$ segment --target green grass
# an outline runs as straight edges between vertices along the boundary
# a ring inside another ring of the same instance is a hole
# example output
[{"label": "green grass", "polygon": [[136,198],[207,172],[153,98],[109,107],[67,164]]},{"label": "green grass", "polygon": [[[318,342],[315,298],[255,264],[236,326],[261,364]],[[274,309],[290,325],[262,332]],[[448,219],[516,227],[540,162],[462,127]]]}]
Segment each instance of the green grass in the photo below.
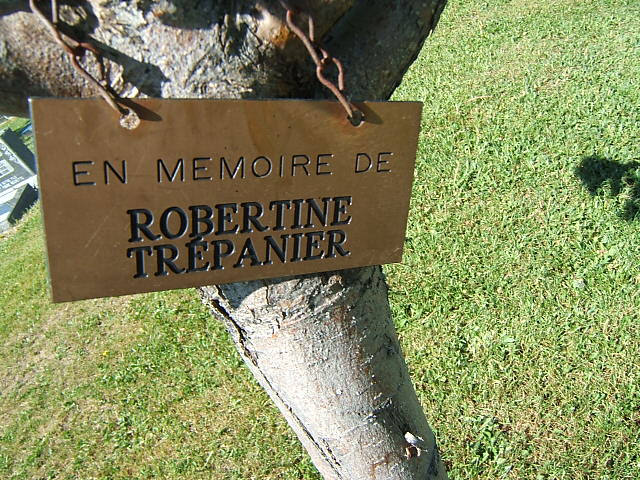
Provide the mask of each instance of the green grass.
[{"label": "green grass", "polygon": [[18,117],[10,117],[5,120],[0,122],[0,132],[6,128],[11,128],[13,131],[18,132],[24,128],[30,123],[29,119]]},{"label": "green grass", "polygon": [[453,478],[640,479],[640,321],[639,215],[640,197],[640,40],[640,6],[637,2],[556,0],[543,2],[507,1],[452,1],[435,36],[431,39],[396,94],[397,99],[421,99],[426,103],[404,265],[388,267],[393,307],[415,383],[438,435]]},{"label": "green grass", "polygon": [[[544,2],[451,0],[436,31],[409,72],[394,98],[424,100],[425,106],[404,264],[387,267],[392,307],[412,376],[453,479],[640,479],[640,248],[640,3],[634,0],[549,0]],[[318,479],[309,461],[273,407],[243,367],[223,328],[207,314],[192,290],[54,305],[48,304],[39,212],[35,211],[13,233],[0,239],[0,430],[0,478]]]},{"label": "green grass", "polygon": [[12,288],[3,290],[0,300],[4,312],[0,340],[0,478],[22,479],[43,478],[119,479],[138,478],[197,478],[243,479],[250,478],[291,479],[312,476],[312,466],[267,399],[246,371],[221,325],[211,318],[192,290],[50,305],[46,288],[39,211],[33,210],[17,231],[0,240],[0,279]]}]

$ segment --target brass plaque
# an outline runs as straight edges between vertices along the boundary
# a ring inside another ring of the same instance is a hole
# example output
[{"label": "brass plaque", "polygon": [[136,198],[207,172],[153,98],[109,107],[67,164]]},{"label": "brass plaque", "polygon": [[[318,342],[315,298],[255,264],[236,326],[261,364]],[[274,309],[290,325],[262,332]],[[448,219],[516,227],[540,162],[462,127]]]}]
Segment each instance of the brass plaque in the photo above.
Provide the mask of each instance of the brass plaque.
[{"label": "brass plaque", "polygon": [[401,261],[422,105],[415,102],[374,102],[357,104],[365,113],[367,121],[357,128],[350,124],[338,102],[297,100],[137,100],[134,106],[143,120],[137,130],[122,129],[112,111],[99,99],[31,99],[31,106],[38,156],[38,169],[53,300],[57,302],[302,274]]}]

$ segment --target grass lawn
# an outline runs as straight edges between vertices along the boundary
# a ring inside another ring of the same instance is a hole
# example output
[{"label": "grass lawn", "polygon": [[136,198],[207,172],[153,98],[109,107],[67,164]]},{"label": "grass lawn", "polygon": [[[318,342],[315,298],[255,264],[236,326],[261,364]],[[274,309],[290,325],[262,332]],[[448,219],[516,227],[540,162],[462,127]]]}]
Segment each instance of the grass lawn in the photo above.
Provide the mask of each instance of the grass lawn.
[{"label": "grass lawn", "polygon": [[11,128],[15,133],[20,131],[30,123],[29,119],[17,117],[11,117],[5,120],[0,121],[0,132],[6,128]]},{"label": "grass lawn", "polygon": [[[640,27],[640,3],[636,0],[450,0],[438,29],[408,73],[394,98],[425,101],[425,106],[404,264],[386,267],[393,310],[413,380],[438,439],[452,479],[640,479]],[[208,315],[191,290],[53,305],[48,302],[40,215],[34,210],[17,229],[0,240],[0,479],[117,479],[140,478],[197,479],[320,479],[295,438],[242,365],[222,326]]]}]

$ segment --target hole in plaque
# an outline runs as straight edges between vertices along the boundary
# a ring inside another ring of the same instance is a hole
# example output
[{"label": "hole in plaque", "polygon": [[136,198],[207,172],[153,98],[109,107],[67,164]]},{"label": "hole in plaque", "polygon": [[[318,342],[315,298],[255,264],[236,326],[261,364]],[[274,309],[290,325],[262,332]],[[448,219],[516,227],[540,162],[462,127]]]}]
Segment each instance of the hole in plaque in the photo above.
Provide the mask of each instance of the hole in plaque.
[{"label": "hole in plaque", "polygon": [[348,119],[353,126],[356,127],[360,127],[365,121],[365,116],[363,112],[357,109],[352,112],[352,114]]},{"label": "hole in plaque", "polygon": [[131,108],[125,108],[124,112],[120,118],[120,126],[125,129],[132,130],[136,129],[140,124],[141,120],[137,113]]}]

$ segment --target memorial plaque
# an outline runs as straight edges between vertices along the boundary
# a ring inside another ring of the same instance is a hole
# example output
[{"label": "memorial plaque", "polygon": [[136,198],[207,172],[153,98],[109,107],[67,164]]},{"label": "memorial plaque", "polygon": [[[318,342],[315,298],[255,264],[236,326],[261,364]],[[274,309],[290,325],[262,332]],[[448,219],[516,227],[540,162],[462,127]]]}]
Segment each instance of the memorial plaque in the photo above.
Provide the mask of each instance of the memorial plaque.
[{"label": "memorial plaque", "polygon": [[356,104],[366,114],[366,122],[354,128],[337,102],[296,100],[137,100],[134,106],[143,120],[134,131],[121,128],[111,109],[98,99],[31,99],[53,301],[65,301],[302,274],[401,261],[422,105],[415,102],[368,102]]}]

